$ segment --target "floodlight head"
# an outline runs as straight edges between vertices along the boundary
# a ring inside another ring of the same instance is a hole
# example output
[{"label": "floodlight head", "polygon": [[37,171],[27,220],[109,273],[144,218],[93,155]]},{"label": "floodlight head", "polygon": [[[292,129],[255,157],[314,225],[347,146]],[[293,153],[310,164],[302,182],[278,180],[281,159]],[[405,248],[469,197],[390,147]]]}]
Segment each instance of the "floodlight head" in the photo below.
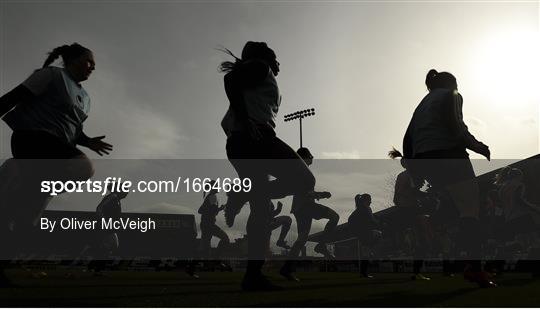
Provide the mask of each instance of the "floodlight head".
[{"label": "floodlight head", "polygon": [[286,115],[284,115],[284,121],[287,122],[298,119],[302,120],[303,119],[310,116],[314,116],[315,114],[314,108],[308,108],[308,109],[297,111],[294,112]]}]

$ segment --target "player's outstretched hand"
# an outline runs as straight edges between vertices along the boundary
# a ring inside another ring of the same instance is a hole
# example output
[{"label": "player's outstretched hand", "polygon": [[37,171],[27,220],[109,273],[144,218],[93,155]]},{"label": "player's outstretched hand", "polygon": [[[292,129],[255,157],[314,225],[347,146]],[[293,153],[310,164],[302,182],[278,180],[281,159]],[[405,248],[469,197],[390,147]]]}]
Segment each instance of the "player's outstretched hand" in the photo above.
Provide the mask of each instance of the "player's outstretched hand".
[{"label": "player's outstretched hand", "polygon": [[488,146],[480,142],[479,142],[473,146],[471,150],[472,150],[479,154],[483,156],[489,161],[491,156],[490,150]]},{"label": "player's outstretched hand", "polygon": [[88,148],[89,148],[101,156],[103,156],[103,154],[109,154],[111,150],[112,152],[113,146],[101,140],[105,138],[105,136],[97,136],[99,137],[94,137],[89,139],[88,144]]},{"label": "player's outstretched hand", "polygon": [[325,192],[321,192],[321,198],[326,199],[331,198],[331,196],[332,196],[330,192],[324,191]]},{"label": "player's outstretched hand", "polygon": [[309,195],[313,198],[317,200],[322,199],[326,199],[331,197],[331,193],[326,191],[322,192],[318,192],[314,191],[309,193]]}]

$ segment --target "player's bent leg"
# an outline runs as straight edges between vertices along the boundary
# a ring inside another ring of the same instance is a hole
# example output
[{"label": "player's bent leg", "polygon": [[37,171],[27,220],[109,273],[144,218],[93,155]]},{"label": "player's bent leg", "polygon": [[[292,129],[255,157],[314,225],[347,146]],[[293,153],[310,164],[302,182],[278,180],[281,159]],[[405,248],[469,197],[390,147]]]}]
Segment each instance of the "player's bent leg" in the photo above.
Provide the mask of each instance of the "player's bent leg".
[{"label": "player's bent leg", "polygon": [[298,236],[292,247],[289,252],[288,256],[289,258],[284,264],[280,270],[280,274],[288,280],[291,281],[300,281],[300,279],[295,276],[297,260],[299,256],[302,249],[306,244],[311,227],[312,221],[311,217],[305,214],[301,214],[297,213],[295,216],[297,224]]},{"label": "player's bent leg", "polygon": [[305,163],[291,147],[275,136],[269,145],[272,156],[275,160],[268,160],[267,165],[267,173],[277,178],[270,182],[268,192],[271,199],[277,199],[296,194],[312,191],[315,185],[315,177]]},{"label": "player's bent leg", "polygon": [[249,198],[248,194],[244,192],[236,192],[232,191],[227,194],[227,203],[225,204],[224,213],[226,223],[228,227],[233,227],[234,223],[236,217],[240,212],[243,207],[247,202]]},{"label": "player's bent leg", "polygon": [[334,230],[337,226],[339,221],[339,215],[333,210],[327,207],[326,206],[327,210],[326,217],[328,220],[327,224],[326,224],[324,229],[326,232],[330,232]]},{"label": "player's bent leg", "polygon": [[291,248],[287,243],[285,240],[285,238],[287,235],[290,229],[292,223],[292,219],[288,216],[280,216],[273,219],[277,221],[281,228],[280,234],[277,243],[276,241],[276,245],[283,248],[287,250]]}]

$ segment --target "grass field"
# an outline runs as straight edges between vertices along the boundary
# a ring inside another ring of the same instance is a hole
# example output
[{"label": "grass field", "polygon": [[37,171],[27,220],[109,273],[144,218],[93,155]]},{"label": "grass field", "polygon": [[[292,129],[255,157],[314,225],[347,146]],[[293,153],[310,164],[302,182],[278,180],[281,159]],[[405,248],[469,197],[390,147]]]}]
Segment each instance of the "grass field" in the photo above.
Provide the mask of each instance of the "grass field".
[{"label": "grass field", "polygon": [[355,273],[298,273],[303,282],[298,283],[285,281],[276,274],[270,274],[275,283],[284,287],[284,291],[270,292],[243,292],[239,289],[242,273],[201,273],[199,279],[192,279],[182,272],[108,272],[102,277],[96,277],[89,273],[77,273],[73,278],[66,278],[66,271],[51,271],[46,278],[33,278],[29,273],[22,270],[13,270],[8,273],[18,287],[0,289],[0,297],[1,305],[7,307],[27,306],[32,307],[232,307],[411,307],[498,307],[502,306],[523,307],[538,307],[540,303],[540,280],[532,279],[529,274],[509,273],[497,279],[500,287],[491,289],[480,289],[471,283],[465,282],[460,276],[452,277],[444,277],[439,274],[433,274],[431,281],[411,281],[408,274],[376,274],[374,279],[361,278]]}]

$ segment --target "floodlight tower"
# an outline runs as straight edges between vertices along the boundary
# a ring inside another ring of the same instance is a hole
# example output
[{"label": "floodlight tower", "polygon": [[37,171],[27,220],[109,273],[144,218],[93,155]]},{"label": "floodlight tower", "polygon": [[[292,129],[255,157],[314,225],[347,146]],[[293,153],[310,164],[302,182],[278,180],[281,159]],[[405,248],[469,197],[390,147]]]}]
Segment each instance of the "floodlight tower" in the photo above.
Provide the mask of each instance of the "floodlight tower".
[{"label": "floodlight tower", "polygon": [[290,114],[284,115],[284,121],[286,122],[291,121],[297,119],[299,120],[300,138],[300,145],[301,149],[303,147],[302,132],[302,119],[311,116],[315,115],[315,110],[316,109],[313,108],[309,109],[298,111],[295,112]]}]

